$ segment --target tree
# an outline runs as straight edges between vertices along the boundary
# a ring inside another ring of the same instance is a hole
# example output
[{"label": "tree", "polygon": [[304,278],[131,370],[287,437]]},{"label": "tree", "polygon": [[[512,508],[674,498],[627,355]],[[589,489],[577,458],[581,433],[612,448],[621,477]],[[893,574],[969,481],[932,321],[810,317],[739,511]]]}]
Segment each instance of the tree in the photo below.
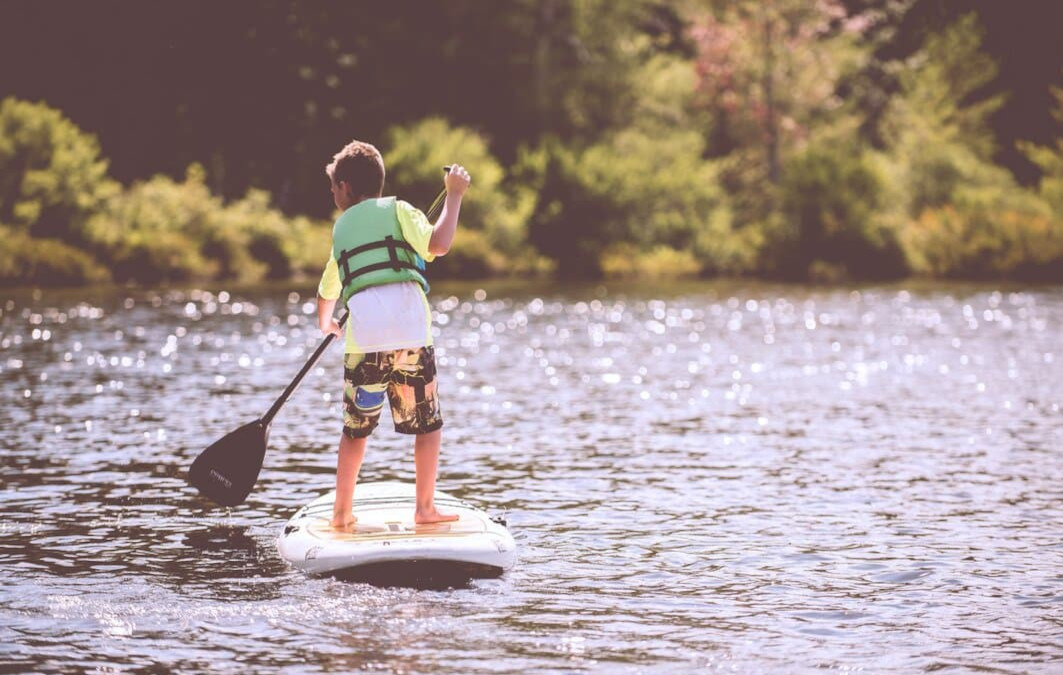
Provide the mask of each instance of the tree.
[{"label": "tree", "polygon": [[9,97],[0,102],[0,221],[37,237],[59,238],[75,244],[81,242],[83,224],[118,187],[107,175],[107,162],[99,157],[100,149],[95,137],[82,131],[58,111],[43,104],[35,104]]},{"label": "tree", "polygon": [[917,218],[923,210],[956,203],[964,194],[996,186],[1011,186],[1007,172],[994,165],[991,159],[996,145],[987,118],[1002,102],[1001,95],[980,98],[976,96],[996,75],[996,63],[980,49],[982,31],[975,14],[968,14],[939,33],[928,35],[923,47],[908,58],[898,77],[900,90],[891,102],[883,122],[883,133],[909,216]]},{"label": "tree", "polygon": [[899,211],[896,215],[901,240],[913,271],[940,276],[983,278],[1011,277],[1057,279],[1063,254],[1063,230],[1053,221],[1050,206],[1036,195],[1018,186],[1009,171],[994,163],[995,140],[988,118],[1002,104],[1002,95],[981,95],[996,75],[995,61],[981,50],[983,32],[976,16],[969,13],[938,33],[928,35],[922,49],[911,56],[899,77],[900,90],[891,103],[883,124],[887,145],[887,162]]},{"label": "tree", "polygon": [[1058,126],[1055,142],[1053,146],[1044,146],[1022,141],[1019,146],[1029,159],[1041,169],[1042,175],[1039,186],[1040,193],[1053,209],[1058,227],[1063,227],[1063,87],[1051,89],[1057,104],[1052,114]]},{"label": "tree", "polygon": [[473,175],[473,184],[462,203],[461,225],[450,253],[429,267],[430,275],[479,277],[508,272],[530,272],[539,264],[526,244],[526,223],[534,202],[534,196],[527,185],[504,185],[505,170],[489,151],[487,138],[467,127],[453,127],[441,118],[429,118],[411,125],[394,127],[385,134],[384,156],[388,174],[386,190],[425,210],[444,184],[441,168],[445,163],[455,161],[467,166]]},{"label": "tree", "polygon": [[721,155],[758,149],[766,178],[774,184],[780,183],[783,153],[809,139],[817,127],[832,122],[844,104],[837,94],[839,80],[858,65],[863,54],[858,39],[868,23],[863,15],[849,16],[839,0],[769,0],[729,3],[696,19],[690,31],[698,49],[696,62],[701,104],[711,112],[710,153]]}]

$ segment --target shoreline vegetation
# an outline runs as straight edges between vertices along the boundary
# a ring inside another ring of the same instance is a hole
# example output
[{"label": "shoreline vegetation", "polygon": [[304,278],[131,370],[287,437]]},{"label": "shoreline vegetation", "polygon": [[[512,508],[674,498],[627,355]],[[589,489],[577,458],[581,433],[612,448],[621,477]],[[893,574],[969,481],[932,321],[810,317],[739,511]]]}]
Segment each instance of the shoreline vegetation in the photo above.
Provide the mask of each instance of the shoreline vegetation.
[{"label": "shoreline vegetation", "polygon": [[[506,151],[485,132],[435,116],[389,126],[377,139],[389,171],[385,190],[424,209],[440,184],[439,167],[456,157],[475,175],[452,252],[430,266],[432,280],[500,278],[642,280],[731,277],[791,282],[858,283],[924,278],[1056,283],[1063,281],[1063,133],[1050,146],[1021,141],[1017,147],[1041,173],[1035,185],[1022,185],[994,159],[997,145],[988,120],[1004,99],[981,94],[996,76],[996,65],[981,47],[983,31],[975,15],[964,15],[940,31],[929,31],[914,53],[888,62],[880,55],[866,17],[841,10],[839,3],[790,3],[767,2],[760,14],[737,7],[683,17],[682,47],[663,47],[628,25],[609,76],[595,92],[622,111],[594,126],[587,116],[603,101],[569,98],[568,127],[527,136]],[[317,278],[327,256],[331,224],[327,218],[288,213],[266,189],[251,188],[234,197],[214,191],[209,159],[190,163],[178,178],[162,173],[124,184],[113,178],[98,138],[49,104],[9,97],[0,102],[0,286],[157,285]],[[562,93],[588,96],[584,80],[556,84]],[[1054,89],[1054,118],[1063,129],[1063,89]],[[765,38],[785,27],[786,39],[764,53]],[[869,73],[888,68],[890,87],[876,87]],[[327,156],[299,172],[320,172]],[[321,173],[321,200],[329,196]]]}]

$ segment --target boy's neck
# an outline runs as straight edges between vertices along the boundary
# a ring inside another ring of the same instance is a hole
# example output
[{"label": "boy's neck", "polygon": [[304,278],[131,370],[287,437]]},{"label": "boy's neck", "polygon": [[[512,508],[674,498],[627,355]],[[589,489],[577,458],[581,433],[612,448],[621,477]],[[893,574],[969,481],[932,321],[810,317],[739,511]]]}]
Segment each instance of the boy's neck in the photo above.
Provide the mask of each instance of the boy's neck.
[{"label": "boy's neck", "polygon": [[379,199],[381,195],[377,195],[373,196],[360,196],[354,199],[352,203],[351,202],[351,207],[356,206],[366,201]]}]

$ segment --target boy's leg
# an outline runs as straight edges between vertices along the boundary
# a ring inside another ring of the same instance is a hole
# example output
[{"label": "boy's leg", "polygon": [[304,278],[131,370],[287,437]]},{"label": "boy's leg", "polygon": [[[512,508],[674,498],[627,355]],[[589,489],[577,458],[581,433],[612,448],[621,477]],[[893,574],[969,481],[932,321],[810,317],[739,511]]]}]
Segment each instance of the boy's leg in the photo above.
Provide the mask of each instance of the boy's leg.
[{"label": "boy's leg", "polygon": [[343,529],[350,527],[356,520],[352,512],[354,489],[364,456],[368,438],[352,438],[343,433],[340,440],[337,463],[336,484],[336,496],[331,524],[332,528]]},{"label": "boy's leg", "polygon": [[386,368],[379,353],[363,354],[350,353],[344,356],[344,428],[339,445],[336,480],[336,497],[331,525],[335,528],[347,528],[355,522],[352,510],[353,493],[369,436],[377,425],[386,394]]},{"label": "boy's leg", "polygon": [[443,421],[438,404],[434,348],[428,346],[420,348],[394,351],[394,366],[388,391],[396,432],[415,435],[414,447],[416,478],[416,501],[415,522],[424,524],[457,520],[459,515],[438,512],[434,504],[434,496]]},{"label": "boy's leg", "polygon": [[416,504],[415,522],[421,524],[455,521],[459,518],[459,514],[444,513],[437,510],[434,504],[434,494],[437,474],[441,437],[441,428],[431,432],[416,435],[414,447],[415,455],[416,487]]}]

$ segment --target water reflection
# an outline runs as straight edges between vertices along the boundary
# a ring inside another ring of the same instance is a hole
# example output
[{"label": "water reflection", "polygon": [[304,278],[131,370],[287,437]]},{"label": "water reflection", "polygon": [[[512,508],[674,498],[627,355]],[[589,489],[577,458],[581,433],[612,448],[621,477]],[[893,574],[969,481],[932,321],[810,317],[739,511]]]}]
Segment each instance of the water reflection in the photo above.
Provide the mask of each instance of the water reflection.
[{"label": "water reflection", "polygon": [[[522,557],[507,576],[448,591],[376,588],[295,574],[277,556],[273,539],[292,512],[331,485],[340,414],[339,353],[330,353],[275,421],[260,483],[245,506],[230,511],[210,509],[184,483],[183,470],[209,442],[263,413],[318,342],[312,295],[274,290],[15,294],[0,303],[0,429],[0,559],[7,577],[0,587],[0,667],[9,670],[163,669],[200,671],[238,662],[241,672],[377,669],[393,672],[675,672],[726,669],[742,672],[789,672],[828,668],[889,672],[989,668],[1002,672],[1048,672],[1063,654],[1056,645],[1061,511],[1059,344],[1063,297],[1059,289],[1014,292],[972,287],[825,289],[717,284],[648,292],[633,288],[444,287],[433,297],[445,427],[442,486],[465,499],[507,514]],[[409,441],[383,428],[371,444],[362,475],[368,480],[413,480]]]}]

